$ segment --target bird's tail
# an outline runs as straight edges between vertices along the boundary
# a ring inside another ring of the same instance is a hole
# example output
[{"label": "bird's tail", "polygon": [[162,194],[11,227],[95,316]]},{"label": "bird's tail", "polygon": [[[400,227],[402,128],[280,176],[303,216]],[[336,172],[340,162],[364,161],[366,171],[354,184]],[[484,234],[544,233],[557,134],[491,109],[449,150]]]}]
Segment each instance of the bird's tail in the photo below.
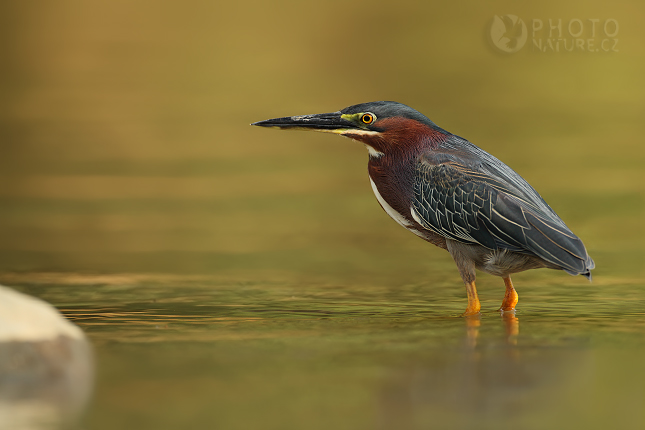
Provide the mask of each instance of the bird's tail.
[{"label": "bird's tail", "polygon": [[595,263],[591,258],[591,257],[587,255],[587,260],[586,258],[585,264],[587,271],[582,273],[581,274],[587,278],[592,283],[592,279],[591,270],[595,268]]}]

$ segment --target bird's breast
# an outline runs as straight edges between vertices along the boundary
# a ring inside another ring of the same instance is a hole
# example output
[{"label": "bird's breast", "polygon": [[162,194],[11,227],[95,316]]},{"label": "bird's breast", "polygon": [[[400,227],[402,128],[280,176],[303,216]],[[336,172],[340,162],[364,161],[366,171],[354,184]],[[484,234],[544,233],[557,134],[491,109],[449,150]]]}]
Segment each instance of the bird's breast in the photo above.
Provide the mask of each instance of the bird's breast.
[{"label": "bird's breast", "polygon": [[411,172],[408,172],[405,165],[396,165],[392,163],[385,163],[389,160],[386,156],[376,159],[371,157],[368,169],[371,186],[377,200],[386,213],[400,225],[413,233],[417,236],[446,250],[445,238],[430,230],[425,229],[414,217],[412,210],[412,191],[413,185]]},{"label": "bird's breast", "polygon": [[403,215],[396,210],[384,199],[379,190],[373,179],[370,176],[370,181],[372,189],[378,201],[381,206],[390,217],[394,219],[397,223],[406,228],[412,227],[412,223],[406,219]]},{"label": "bird's breast", "polygon": [[417,223],[409,219],[412,218],[411,209],[409,205],[403,206],[408,208],[407,215],[402,211],[398,210],[393,207],[394,203],[390,204],[383,196],[374,180],[370,177],[370,181],[372,189],[379,203],[386,213],[400,225],[418,236],[433,243],[440,242],[443,240],[437,239],[435,234],[423,228]]}]

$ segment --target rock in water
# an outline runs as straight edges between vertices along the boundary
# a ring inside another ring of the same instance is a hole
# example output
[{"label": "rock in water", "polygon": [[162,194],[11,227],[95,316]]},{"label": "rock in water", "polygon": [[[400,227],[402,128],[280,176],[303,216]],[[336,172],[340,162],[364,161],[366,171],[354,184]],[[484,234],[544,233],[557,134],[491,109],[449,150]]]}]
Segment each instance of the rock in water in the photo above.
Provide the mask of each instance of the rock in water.
[{"label": "rock in water", "polygon": [[91,394],[93,382],[93,364],[91,348],[81,329],[70,322],[48,303],[0,285],[0,430],[42,429],[72,424],[80,416]]}]

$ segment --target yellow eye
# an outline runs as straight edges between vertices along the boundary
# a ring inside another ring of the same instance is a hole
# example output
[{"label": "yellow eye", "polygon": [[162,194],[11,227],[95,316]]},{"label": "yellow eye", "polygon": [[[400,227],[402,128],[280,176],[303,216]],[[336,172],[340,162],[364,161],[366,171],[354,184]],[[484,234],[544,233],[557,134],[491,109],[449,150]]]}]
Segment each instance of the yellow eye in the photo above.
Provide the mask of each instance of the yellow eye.
[{"label": "yellow eye", "polygon": [[365,124],[370,124],[374,121],[375,117],[374,115],[369,113],[366,113],[361,116],[361,121]]}]

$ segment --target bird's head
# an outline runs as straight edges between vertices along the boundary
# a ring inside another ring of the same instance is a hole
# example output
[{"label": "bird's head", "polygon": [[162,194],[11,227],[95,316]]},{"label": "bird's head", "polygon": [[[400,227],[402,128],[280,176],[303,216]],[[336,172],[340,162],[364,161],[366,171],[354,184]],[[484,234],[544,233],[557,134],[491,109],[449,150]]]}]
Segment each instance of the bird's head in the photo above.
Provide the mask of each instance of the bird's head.
[{"label": "bird's head", "polygon": [[422,147],[427,146],[434,147],[447,138],[449,133],[435,125],[431,120],[417,111],[403,104],[389,101],[379,101],[360,104],[348,107],[338,112],[277,118],[254,123],[251,125],[284,129],[292,129],[309,130],[339,134],[363,142],[367,147],[371,156],[378,157],[399,150],[408,150],[414,147]]}]

